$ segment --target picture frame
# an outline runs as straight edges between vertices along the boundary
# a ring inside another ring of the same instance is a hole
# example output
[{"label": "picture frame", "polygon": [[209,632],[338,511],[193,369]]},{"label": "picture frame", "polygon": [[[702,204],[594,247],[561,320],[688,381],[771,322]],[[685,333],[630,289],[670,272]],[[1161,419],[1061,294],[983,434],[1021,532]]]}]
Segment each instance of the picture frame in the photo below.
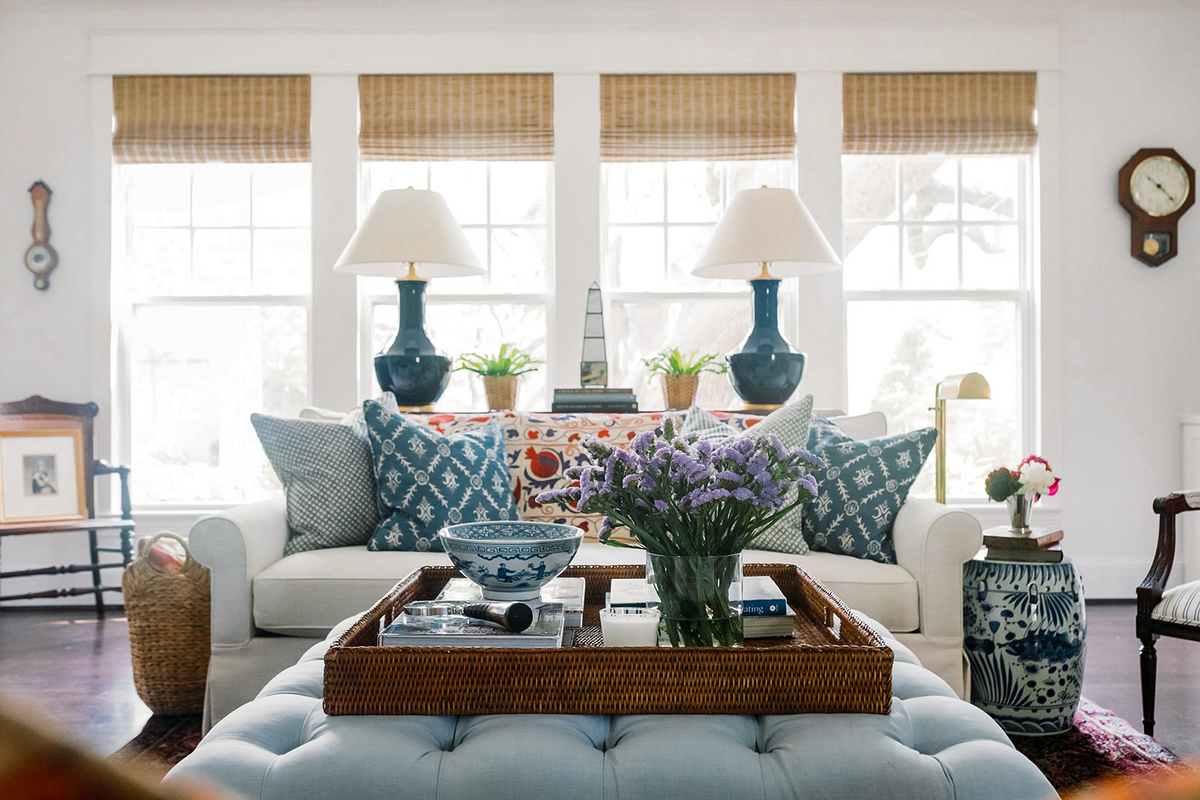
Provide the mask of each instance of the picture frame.
[{"label": "picture frame", "polygon": [[78,520],[88,518],[85,480],[83,432],[77,428],[45,428],[28,430],[0,430],[0,525]]}]

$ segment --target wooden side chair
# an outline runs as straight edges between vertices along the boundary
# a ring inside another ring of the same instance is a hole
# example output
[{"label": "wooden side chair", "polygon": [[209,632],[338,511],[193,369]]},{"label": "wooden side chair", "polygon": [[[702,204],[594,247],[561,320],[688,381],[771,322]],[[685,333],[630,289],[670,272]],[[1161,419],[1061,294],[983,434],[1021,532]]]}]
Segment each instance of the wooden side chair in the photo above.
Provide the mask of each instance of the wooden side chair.
[{"label": "wooden side chair", "polygon": [[1171,494],[1154,500],[1153,509],[1159,517],[1159,526],[1157,548],[1151,568],[1137,590],[1136,634],[1142,643],[1140,661],[1144,733],[1153,736],[1157,659],[1155,642],[1160,635],[1200,642],[1200,579],[1164,591],[1172,569],[1176,548],[1176,516],[1181,513],[1200,509],[1200,491]]},{"label": "wooden side chair", "polygon": [[[53,401],[34,395],[24,400],[0,404],[0,543],[5,537],[71,532],[87,533],[90,563],[0,572],[0,581],[20,577],[91,572],[92,586],[0,595],[0,601],[74,596],[94,594],[98,615],[104,615],[103,592],[121,592],[120,581],[108,587],[101,580],[102,570],[124,568],[132,559],[132,533],[135,527],[131,512],[128,467],[115,466],[93,458],[93,422],[100,408],[94,403],[76,404]],[[95,516],[94,477],[116,474],[121,484],[121,516]],[[103,531],[118,531],[119,547],[100,547],[97,533]],[[102,563],[106,553],[119,553],[122,560]]]}]

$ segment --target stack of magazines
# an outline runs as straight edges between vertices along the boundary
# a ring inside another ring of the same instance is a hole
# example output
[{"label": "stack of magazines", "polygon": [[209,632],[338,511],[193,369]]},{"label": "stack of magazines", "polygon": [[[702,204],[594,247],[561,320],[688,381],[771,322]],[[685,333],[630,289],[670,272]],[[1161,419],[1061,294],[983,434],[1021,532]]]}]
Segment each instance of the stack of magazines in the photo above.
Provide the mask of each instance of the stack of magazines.
[{"label": "stack of magazines", "polygon": [[400,613],[392,623],[381,627],[378,639],[379,647],[492,647],[515,648],[556,648],[562,646],[564,627],[563,607],[560,602],[533,606],[534,619],[530,627],[518,633],[488,622],[471,619],[442,621],[437,617],[412,616]]},{"label": "stack of magazines", "polygon": [[618,388],[602,386],[586,386],[577,388],[555,389],[551,412],[560,413],[583,413],[592,412],[615,413],[638,412],[638,404],[636,396],[631,388]]}]

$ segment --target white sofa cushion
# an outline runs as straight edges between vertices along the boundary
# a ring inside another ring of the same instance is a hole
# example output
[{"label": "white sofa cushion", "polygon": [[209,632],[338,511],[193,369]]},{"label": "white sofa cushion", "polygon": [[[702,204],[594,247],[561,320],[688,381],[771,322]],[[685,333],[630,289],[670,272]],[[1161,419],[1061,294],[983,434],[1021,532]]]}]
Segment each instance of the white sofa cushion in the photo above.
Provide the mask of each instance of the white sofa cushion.
[{"label": "white sofa cushion", "polygon": [[[324,636],[338,621],[368,609],[399,581],[421,566],[451,566],[445,553],[388,551],[371,553],[362,547],[338,547],[289,555],[265,568],[253,580],[254,621],[258,629],[294,636]],[[914,577],[902,567],[825,553],[801,555],[749,550],[744,553],[745,563],[769,562],[792,563],[802,566],[853,609],[862,611],[894,632],[915,631],[919,626],[918,586]],[[610,547],[592,541],[583,543],[573,562],[577,565],[645,564],[645,554],[641,550]]]}]

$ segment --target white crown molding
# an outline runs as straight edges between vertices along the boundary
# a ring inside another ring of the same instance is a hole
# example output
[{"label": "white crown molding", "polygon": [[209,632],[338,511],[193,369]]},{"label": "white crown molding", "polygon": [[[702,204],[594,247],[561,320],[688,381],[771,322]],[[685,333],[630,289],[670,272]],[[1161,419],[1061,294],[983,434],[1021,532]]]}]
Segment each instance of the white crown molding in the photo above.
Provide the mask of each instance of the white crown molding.
[{"label": "white crown molding", "polygon": [[243,30],[100,30],[91,32],[90,74],[333,74],[485,72],[625,73],[774,71],[779,72],[1058,70],[1060,54],[1058,26],[1016,28],[980,26],[885,29],[813,28],[759,32],[530,32],[388,33],[340,31],[247,32]]}]

